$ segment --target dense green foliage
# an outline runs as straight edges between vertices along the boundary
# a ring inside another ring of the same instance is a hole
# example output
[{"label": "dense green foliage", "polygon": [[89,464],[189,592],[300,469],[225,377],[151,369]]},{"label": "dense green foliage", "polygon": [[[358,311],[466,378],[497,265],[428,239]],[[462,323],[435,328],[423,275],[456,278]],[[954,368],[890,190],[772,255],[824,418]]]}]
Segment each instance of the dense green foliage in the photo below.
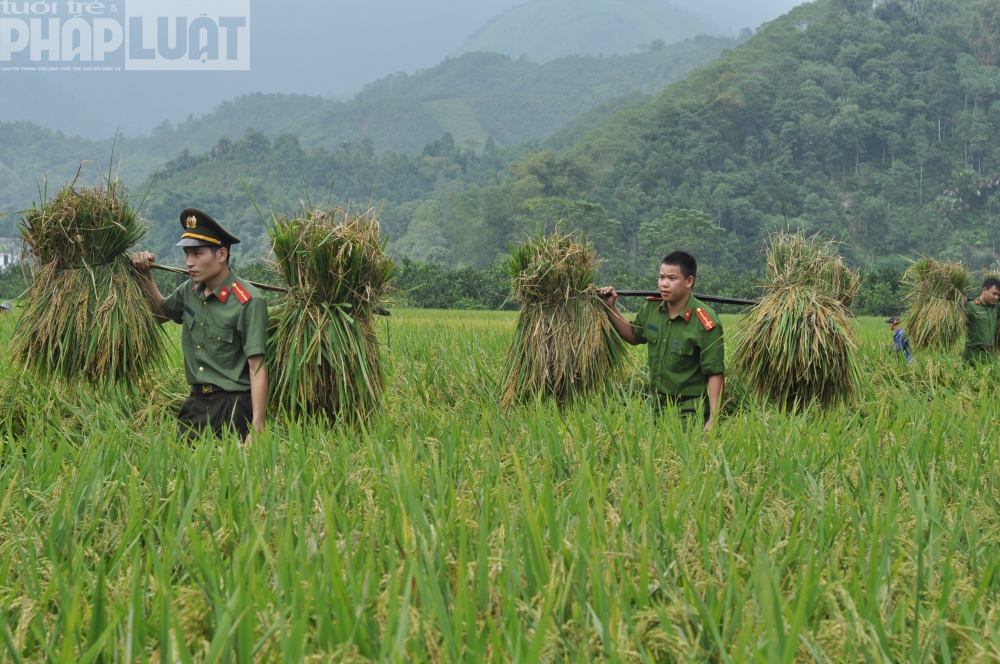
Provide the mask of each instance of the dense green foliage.
[{"label": "dense green foliage", "polygon": [[671,208],[696,209],[708,214],[720,230],[716,260],[722,265],[754,266],[763,236],[781,226],[801,227],[848,243],[843,250],[857,266],[878,267],[897,256],[926,254],[966,260],[975,270],[996,260],[995,243],[1000,235],[1000,107],[993,103],[1000,94],[1000,12],[994,0],[885,1],[871,6],[851,0],[821,0],[798,8],[762,28],[754,38],[665,92],[640,109],[624,111],[578,144],[574,157],[592,164],[591,179],[580,184],[587,200],[600,204],[620,228],[625,250],[641,255],[642,226],[660,222]]},{"label": "dense green foliage", "polygon": [[456,248],[460,259],[482,264],[541,221],[580,229],[601,246],[601,254],[623,269],[643,271],[668,248],[689,247],[707,263],[743,270],[758,266],[763,239],[780,228],[801,229],[845,242],[842,251],[853,265],[869,270],[907,266],[903,256],[935,255],[964,260],[975,270],[997,261],[995,244],[1000,232],[1000,107],[992,103],[1000,94],[1000,23],[995,0],[945,0],[913,3],[883,2],[872,8],[840,0],[819,0],[763,26],[754,38],[639,107],[626,108],[563,154],[532,154],[510,167],[511,176],[499,186],[466,194],[455,210],[483,241],[473,253]]},{"label": "dense green foliage", "polygon": [[[386,411],[363,428],[273,420],[249,450],[234,439],[177,444],[172,419],[186,390],[177,345],[171,369],[151,374],[147,393],[138,398],[33,382],[0,365],[0,569],[3,573],[0,650],[9,661],[409,661],[831,661],[978,661],[1000,650],[996,627],[1000,592],[996,468],[1000,459],[994,433],[999,422],[997,372],[965,369],[955,356],[927,355],[910,366],[888,352],[889,333],[879,321],[859,321],[865,382],[857,405],[791,417],[749,399],[736,382],[715,435],[686,432],[671,412],[660,418],[641,399],[641,352],[630,351],[632,375],[614,399],[582,401],[564,410],[532,403],[506,412],[496,405],[497,375],[513,326],[512,314],[398,312],[379,329],[391,350]],[[6,347],[12,325],[0,318],[0,348]]]},{"label": "dense green foliage", "polygon": [[[260,258],[270,251],[270,242],[254,202],[264,209],[272,208],[279,212],[299,209],[303,200],[322,203],[332,196],[336,204],[384,207],[380,217],[385,234],[404,242],[411,221],[436,209],[450,192],[497,181],[497,174],[523,150],[502,148],[490,139],[478,153],[469,148],[461,151],[449,134],[427,146],[420,156],[391,153],[376,155],[370,140],[358,146],[346,145],[332,152],[322,148],[306,151],[295,136],[286,133],[272,141],[261,132],[250,132],[238,141],[222,138],[210,152],[194,156],[186,152],[160,169],[154,188],[143,209],[143,215],[154,224],[147,246],[168,258],[181,255],[173,246],[179,229],[178,212],[188,205],[197,205],[221,220],[242,241],[234,253],[245,258]],[[437,245],[431,240],[425,253]],[[428,244],[420,233],[423,245]]]},{"label": "dense green foliage", "polygon": [[11,301],[23,294],[27,288],[24,272],[17,266],[0,271],[0,301]]},{"label": "dense green foliage", "polygon": [[680,7],[655,0],[579,0],[569,3],[559,0],[532,0],[510,8],[482,26],[467,39],[461,51],[486,51],[504,53],[516,58],[523,55],[540,63],[571,54],[606,55],[629,52],[641,44],[677,42],[697,35],[714,33],[712,28]]}]

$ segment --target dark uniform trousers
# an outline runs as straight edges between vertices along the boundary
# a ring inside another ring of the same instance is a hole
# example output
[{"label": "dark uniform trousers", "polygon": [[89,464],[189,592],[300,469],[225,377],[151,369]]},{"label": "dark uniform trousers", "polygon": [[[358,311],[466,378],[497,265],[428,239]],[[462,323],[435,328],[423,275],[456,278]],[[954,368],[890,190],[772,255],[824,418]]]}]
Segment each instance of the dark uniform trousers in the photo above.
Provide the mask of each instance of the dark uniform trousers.
[{"label": "dark uniform trousers", "polygon": [[[204,430],[209,429],[218,437],[228,430],[235,432],[244,440],[251,430],[253,415],[251,392],[227,392],[213,386],[192,386],[191,396],[183,403],[178,416],[178,437],[191,440],[200,436]],[[214,390],[206,393],[205,387]]]},{"label": "dark uniform trousers", "polygon": [[676,397],[668,395],[656,394],[653,403],[656,414],[661,415],[673,408],[681,418],[682,426],[686,430],[707,424],[710,417],[710,405],[707,393],[699,397]]}]

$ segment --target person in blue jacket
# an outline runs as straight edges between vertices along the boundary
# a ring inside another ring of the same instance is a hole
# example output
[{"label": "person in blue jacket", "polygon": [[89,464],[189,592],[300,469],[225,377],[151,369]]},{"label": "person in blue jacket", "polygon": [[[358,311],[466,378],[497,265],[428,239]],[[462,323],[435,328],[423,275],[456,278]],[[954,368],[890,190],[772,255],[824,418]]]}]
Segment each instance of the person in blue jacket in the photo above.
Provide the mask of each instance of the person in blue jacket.
[{"label": "person in blue jacket", "polygon": [[890,328],[893,333],[893,351],[904,353],[907,364],[912,361],[912,352],[909,340],[902,328],[899,316],[892,316],[884,322],[889,324]]}]

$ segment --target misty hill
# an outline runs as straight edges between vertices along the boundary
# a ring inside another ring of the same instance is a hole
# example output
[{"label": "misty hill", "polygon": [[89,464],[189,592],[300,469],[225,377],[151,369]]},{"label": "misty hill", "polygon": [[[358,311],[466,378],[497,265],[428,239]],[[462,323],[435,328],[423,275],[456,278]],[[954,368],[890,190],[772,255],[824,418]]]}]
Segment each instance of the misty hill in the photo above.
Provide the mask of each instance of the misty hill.
[{"label": "misty hill", "polygon": [[[542,65],[495,54],[471,53],[411,75],[401,74],[370,84],[351,102],[336,102],[313,96],[252,94],[222,104],[210,114],[174,125],[163,123],[149,137],[119,138],[116,145],[122,154],[122,175],[126,182],[141,182],[151,171],[186,150],[195,155],[212,149],[223,135],[236,139],[252,128],[272,138],[286,132],[296,134],[305,150],[322,146],[333,152],[343,144],[359,145],[369,138],[372,150],[419,154],[427,144],[450,132],[460,146],[475,140],[481,147],[490,136],[500,145],[513,145],[530,138],[545,138],[582,113],[628,93],[653,93],[714,58],[737,41],[724,38],[702,37],[683,43],[631,55],[601,58],[572,56]],[[81,160],[94,160],[107,170],[113,140],[95,141],[67,137],[26,122],[0,124],[0,209],[21,209],[37,198],[38,182],[46,172],[54,185],[73,177]],[[589,116],[591,129],[602,116],[600,112]]]},{"label": "misty hill", "polygon": [[870,268],[907,265],[900,256],[930,255],[965,261],[976,270],[999,261],[1000,215],[1000,5],[993,1],[947,0],[932,3],[862,2],[855,0],[823,0],[799,7],[765,26],[754,38],[638,107],[622,109],[598,129],[584,135],[568,153],[546,157],[534,155],[511,165],[511,178],[462,202],[464,217],[495,256],[525,228],[524,220],[546,209],[565,223],[598,230],[589,231],[624,268],[649,268],[669,248],[690,248],[710,264],[747,270],[758,265],[760,247],[771,232],[786,226],[844,241],[843,251],[855,265]]},{"label": "misty hill", "polygon": [[491,20],[469,37],[459,52],[483,51],[503,53],[518,58],[524,55],[537,62],[545,62],[571,54],[590,55],[628,53],[641,44],[650,44],[658,40],[671,44],[698,35],[716,33],[712,28],[684,10],[660,0],[533,0],[508,10]]}]

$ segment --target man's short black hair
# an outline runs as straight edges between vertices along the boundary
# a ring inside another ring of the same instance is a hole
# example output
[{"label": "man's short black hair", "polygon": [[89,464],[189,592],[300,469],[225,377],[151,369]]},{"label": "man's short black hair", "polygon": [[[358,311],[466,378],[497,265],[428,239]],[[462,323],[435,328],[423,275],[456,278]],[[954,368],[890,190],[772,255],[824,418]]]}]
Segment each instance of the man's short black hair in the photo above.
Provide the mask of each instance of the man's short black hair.
[{"label": "man's short black hair", "polygon": [[982,290],[989,290],[995,287],[1000,288],[1000,278],[994,277],[987,277],[983,282]]},{"label": "man's short black hair", "polygon": [[218,252],[222,248],[226,248],[227,252],[226,265],[229,266],[230,262],[231,254],[232,248],[231,250],[231,245],[223,245],[219,246],[214,246],[210,248],[214,257]]},{"label": "man's short black hair", "polygon": [[682,274],[685,278],[692,277],[697,278],[697,260],[690,254],[683,251],[674,251],[663,258],[660,265],[667,265],[676,266],[680,268]]}]

